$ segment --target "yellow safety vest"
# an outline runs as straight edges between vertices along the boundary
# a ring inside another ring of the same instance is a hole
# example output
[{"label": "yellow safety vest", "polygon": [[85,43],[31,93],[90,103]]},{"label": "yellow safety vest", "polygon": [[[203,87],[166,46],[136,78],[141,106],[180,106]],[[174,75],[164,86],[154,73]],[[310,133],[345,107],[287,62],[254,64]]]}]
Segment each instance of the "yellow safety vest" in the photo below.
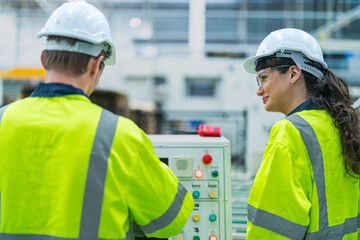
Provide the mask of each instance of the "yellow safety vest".
[{"label": "yellow safety vest", "polygon": [[194,204],[191,194],[184,188],[168,167],[158,159],[148,138],[134,123],[125,118],[117,116],[91,103],[87,97],[68,85],[56,84],[41,84],[31,97],[13,103],[0,109],[0,240],[64,240],[77,239],[86,240],[109,239],[134,239],[133,227],[134,221],[148,237],[157,237],[166,238],[178,234],[185,224],[192,211]]},{"label": "yellow safety vest", "polygon": [[261,166],[256,176],[248,201],[248,215],[247,240],[254,240],[269,239],[274,240],[288,239],[305,240],[356,240],[360,221],[359,208],[359,180],[345,175],[345,168],[343,158],[339,131],[330,115],[324,110],[306,110],[291,115],[275,124],[272,128]]}]

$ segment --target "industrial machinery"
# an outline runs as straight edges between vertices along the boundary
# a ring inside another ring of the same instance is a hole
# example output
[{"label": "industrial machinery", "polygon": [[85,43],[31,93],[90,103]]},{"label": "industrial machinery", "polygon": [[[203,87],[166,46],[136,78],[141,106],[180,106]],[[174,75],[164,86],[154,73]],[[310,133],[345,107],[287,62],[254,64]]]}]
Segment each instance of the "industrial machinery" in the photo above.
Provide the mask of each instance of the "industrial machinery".
[{"label": "industrial machinery", "polygon": [[168,240],[223,240],[232,239],[231,224],[232,224],[231,213],[231,200],[230,145],[229,141],[224,137],[202,137],[195,135],[148,135],[153,144],[155,152],[162,161],[166,163],[183,184],[191,193],[194,199],[195,205],[193,212],[185,226],[179,235]]}]

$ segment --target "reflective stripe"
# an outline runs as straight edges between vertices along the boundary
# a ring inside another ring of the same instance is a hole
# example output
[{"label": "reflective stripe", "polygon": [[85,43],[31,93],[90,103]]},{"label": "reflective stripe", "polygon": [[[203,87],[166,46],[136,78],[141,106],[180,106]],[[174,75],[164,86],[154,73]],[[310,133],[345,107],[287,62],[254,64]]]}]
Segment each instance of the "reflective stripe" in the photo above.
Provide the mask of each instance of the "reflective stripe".
[{"label": "reflective stripe", "polygon": [[331,229],[338,229],[337,231],[343,230],[342,231],[344,235],[347,234],[353,233],[357,231],[358,217],[352,217],[354,218],[349,218],[345,220],[344,224],[329,227],[330,229],[330,231],[334,231]]},{"label": "reflective stripe", "polygon": [[319,231],[324,233],[328,226],[328,222],[327,201],[325,191],[325,181],[323,160],[321,147],[318,141],[315,133],[313,129],[309,123],[297,114],[293,114],[287,118],[299,131],[306,148],[312,165],[313,173],[317,190],[319,205]]},{"label": "reflective stripe", "polygon": [[346,234],[353,233],[357,231],[356,225],[357,217],[346,219],[344,223],[339,225],[329,227],[328,219],[327,202],[325,191],[325,180],[324,167],[322,153],[321,148],[314,131],[310,124],[304,119],[300,115],[294,114],[286,118],[299,130],[299,131],[303,141],[306,148],[312,165],[314,177],[318,195],[319,205],[319,231],[314,233],[307,233],[305,239],[327,239],[341,239]]},{"label": "reflective stripe", "polygon": [[[323,239],[330,240],[342,240],[344,235],[356,232],[357,221],[358,217],[353,217],[355,218],[350,218],[346,219],[344,223],[339,225],[332,226],[327,228],[325,233],[323,235]],[[312,233],[307,233],[306,237],[305,235],[305,240],[316,240],[321,239],[321,236],[319,231]]]},{"label": "reflective stripe", "polygon": [[184,200],[187,193],[187,191],[179,181],[177,189],[177,193],[171,205],[163,215],[147,224],[147,225],[140,226],[141,229],[144,233],[149,234],[155,232],[160,229],[164,228],[170,224],[176,217],[180,211]]},{"label": "reflective stripe", "polygon": [[135,239],[134,232],[134,223],[132,222],[130,222],[129,229],[127,233],[126,232],[126,236],[124,240],[133,240]]},{"label": "reflective stripe", "polygon": [[[5,106],[0,108],[0,124],[1,126],[1,121],[3,114],[5,110],[8,105]],[[1,225],[1,191],[0,193],[0,227]]]},{"label": "reflective stripe", "polygon": [[[116,129],[118,118],[117,116],[108,111],[103,109],[98,125],[90,156],[84,196],[79,238],[63,238],[46,235],[30,234],[18,234],[0,233],[0,240],[72,240],[76,239],[83,240],[104,240],[99,238],[98,237],[98,233],[100,221],[105,182],[108,164],[108,159]],[[126,236],[123,240],[134,240],[133,225],[130,224],[128,232],[127,231]]]},{"label": "reflective stripe", "polygon": [[357,228],[360,228],[360,213],[357,217]]},{"label": "reflective stripe", "polygon": [[248,210],[248,219],[252,224],[269,230],[291,239],[298,240],[302,240],[306,234],[307,226],[302,225],[292,222],[281,217],[271,213],[254,207],[248,204],[247,208]]},{"label": "reflective stripe", "polygon": [[108,160],[117,124],[118,117],[107,110],[103,109],[99,122],[92,148],[88,169],[83,203],[79,239],[85,239],[96,238],[98,235],[104,190],[106,174],[107,174]]}]

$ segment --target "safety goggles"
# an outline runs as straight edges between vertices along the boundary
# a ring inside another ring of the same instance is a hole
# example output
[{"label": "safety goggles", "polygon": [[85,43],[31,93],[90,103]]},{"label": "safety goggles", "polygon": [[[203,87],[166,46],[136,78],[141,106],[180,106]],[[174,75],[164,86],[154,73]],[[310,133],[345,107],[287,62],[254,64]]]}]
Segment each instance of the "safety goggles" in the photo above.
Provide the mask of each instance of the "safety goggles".
[{"label": "safety goggles", "polygon": [[259,87],[264,87],[264,86],[271,78],[271,70],[283,68],[288,68],[292,65],[278,65],[280,66],[269,67],[262,70],[257,73],[256,78],[257,83]]}]

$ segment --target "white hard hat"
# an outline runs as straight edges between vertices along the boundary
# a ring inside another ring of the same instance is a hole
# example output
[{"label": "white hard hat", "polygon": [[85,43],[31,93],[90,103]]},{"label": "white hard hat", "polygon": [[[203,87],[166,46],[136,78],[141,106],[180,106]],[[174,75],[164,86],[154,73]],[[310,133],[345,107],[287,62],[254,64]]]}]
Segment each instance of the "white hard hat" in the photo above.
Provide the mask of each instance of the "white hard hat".
[{"label": "white hard hat", "polygon": [[106,54],[105,64],[110,65],[115,64],[116,61],[115,56],[115,47],[112,39],[109,25],[104,15],[96,8],[94,6],[83,1],[73,1],[71,2],[66,2],[53,12],[47,21],[45,25],[37,35],[37,37],[50,36],[57,36],[73,38],[79,40],[74,46],[72,46],[64,41],[59,42],[53,41],[47,41],[46,50],[64,51],[77,52],[97,57],[103,49]]},{"label": "white hard hat", "polygon": [[256,56],[249,58],[244,62],[244,69],[250,73],[256,73],[255,67],[259,59],[273,55],[276,57],[284,57],[293,59],[297,66],[305,71],[309,72],[315,76],[320,79],[323,77],[323,73],[318,69],[308,64],[309,60],[319,63],[325,69],[329,68],[324,61],[322,51],[316,39],[306,32],[298,29],[290,28],[285,28],[270,33],[261,43],[257,51]]}]

